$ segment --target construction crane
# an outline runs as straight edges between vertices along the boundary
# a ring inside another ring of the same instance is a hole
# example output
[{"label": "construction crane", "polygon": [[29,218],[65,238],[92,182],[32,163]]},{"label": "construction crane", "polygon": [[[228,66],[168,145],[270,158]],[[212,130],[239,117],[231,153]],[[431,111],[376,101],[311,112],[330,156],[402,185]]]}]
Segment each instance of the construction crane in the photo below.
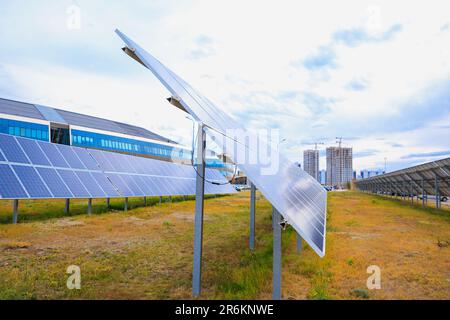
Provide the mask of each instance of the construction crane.
[{"label": "construction crane", "polygon": [[338,143],[339,147],[339,178],[338,185],[339,189],[342,189],[343,171],[343,162],[342,147],[341,149],[343,137],[336,137],[336,143]]},{"label": "construction crane", "polygon": [[302,144],[306,145],[315,145],[315,150],[318,150],[318,145],[324,145],[324,143],[322,142],[309,142],[305,143]]},{"label": "construction crane", "polygon": [[339,145],[339,149],[341,149],[341,148],[343,137],[336,137],[336,143],[340,144]]}]

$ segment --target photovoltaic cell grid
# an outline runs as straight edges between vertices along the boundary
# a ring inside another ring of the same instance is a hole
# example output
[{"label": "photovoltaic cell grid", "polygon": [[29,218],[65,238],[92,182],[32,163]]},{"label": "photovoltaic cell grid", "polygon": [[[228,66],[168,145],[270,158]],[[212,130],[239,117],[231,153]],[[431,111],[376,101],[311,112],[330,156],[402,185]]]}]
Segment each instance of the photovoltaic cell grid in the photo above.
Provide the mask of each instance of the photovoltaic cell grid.
[{"label": "photovoltaic cell grid", "polygon": [[[0,198],[4,199],[43,198],[102,198],[152,196],[187,195],[195,194],[195,182],[196,174],[193,167],[151,159],[137,157],[115,153],[60,145],[29,139],[0,134]],[[219,186],[208,184],[204,187],[206,193],[222,194],[236,192],[230,185]],[[215,170],[208,169],[206,178],[222,183],[226,182],[225,177],[219,177]]]},{"label": "photovoltaic cell grid", "polygon": [[[232,159],[246,174],[252,182],[264,195],[271,203],[320,256],[324,256],[325,252],[326,220],[326,212],[327,194],[323,187],[314,179],[283,156],[278,156],[279,168],[275,173],[263,175],[261,170],[262,164],[242,163],[238,161],[240,154],[234,149],[226,148]],[[116,32],[125,43],[130,51],[150,70],[193,118],[213,129],[207,131],[218,144],[225,150],[226,139],[233,144],[242,146],[257,159],[257,150],[247,142],[246,137],[255,137],[254,133],[250,132],[227,114],[214,105],[211,101],[202,95],[177,75],[117,29]],[[229,129],[238,129],[247,134],[240,137],[228,137],[227,134]],[[272,150],[271,146],[259,139],[259,148],[263,150]]]}]

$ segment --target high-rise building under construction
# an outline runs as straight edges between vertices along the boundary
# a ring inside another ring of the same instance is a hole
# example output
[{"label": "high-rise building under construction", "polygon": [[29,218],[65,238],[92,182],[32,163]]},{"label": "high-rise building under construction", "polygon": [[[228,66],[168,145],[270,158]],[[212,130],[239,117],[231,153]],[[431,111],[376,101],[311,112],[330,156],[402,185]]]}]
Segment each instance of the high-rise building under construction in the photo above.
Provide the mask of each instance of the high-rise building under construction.
[{"label": "high-rise building under construction", "polygon": [[353,167],[352,166],[352,148],[332,147],[326,148],[326,163],[327,169],[326,184],[330,186],[345,187],[345,185],[352,180]]},{"label": "high-rise building under construction", "polygon": [[303,154],[303,166],[304,170],[318,181],[319,181],[319,150],[305,150]]}]

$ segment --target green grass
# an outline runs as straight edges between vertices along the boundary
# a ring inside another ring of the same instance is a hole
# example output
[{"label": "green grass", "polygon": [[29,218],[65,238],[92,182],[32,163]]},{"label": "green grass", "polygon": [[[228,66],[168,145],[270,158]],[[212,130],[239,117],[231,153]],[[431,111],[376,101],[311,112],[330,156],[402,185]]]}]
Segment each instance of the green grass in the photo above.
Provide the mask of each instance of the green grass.
[{"label": "green grass", "polygon": [[[148,198],[148,207],[143,207],[143,199],[130,199],[130,210],[123,213],[123,199],[111,199],[112,211],[107,212],[103,201],[94,201],[94,213],[90,218],[86,214],[87,201],[73,201],[70,216],[64,216],[64,201],[21,201],[19,225],[10,225],[10,202],[0,202],[0,248],[0,299],[191,299],[191,286],[194,200],[191,196],[186,202],[180,197],[173,197],[173,203],[166,202],[167,198],[159,206],[159,198]],[[431,208],[412,207],[401,201],[353,192],[329,193],[327,217],[327,255],[322,259],[304,242],[301,254],[296,253],[296,234],[290,226],[282,235],[283,291],[285,298],[304,299],[363,299],[415,297],[448,298],[448,282],[445,277],[445,262],[441,259],[448,249],[448,212]],[[256,218],[256,250],[252,253],[248,247],[249,193],[244,192],[231,196],[210,198],[205,201],[202,295],[205,299],[264,299],[272,297],[272,240],[271,205],[259,195]],[[384,273],[391,277],[391,291],[380,290],[365,292],[366,266],[379,263]],[[67,266],[80,265],[82,274],[82,290],[71,290],[66,289]],[[408,286],[412,278],[417,287],[412,292]],[[402,250],[395,247],[402,240]],[[374,233],[378,238],[369,238]]]},{"label": "green grass", "polygon": [[[24,222],[43,221],[51,219],[83,215],[87,214],[87,199],[72,199],[70,203],[70,210],[67,215],[64,210],[65,204],[64,200],[59,199],[49,200],[19,200],[18,223]],[[123,198],[112,198],[110,201],[110,209],[107,208],[105,199],[93,199],[93,204],[92,208],[93,214],[98,215],[115,211],[123,211],[125,202]],[[10,224],[12,221],[12,201],[0,201],[0,224]],[[170,200],[167,196],[162,197],[162,201],[161,205],[166,205],[172,203],[195,200],[195,196],[190,195],[188,196],[172,196]],[[141,208],[145,205],[143,196],[136,198],[129,198],[128,209],[131,210],[137,208]],[[159,205],[159,197],[147,197],[147,207],[155,206]],[[205,195],[205,199],[219,198],[224,195]]]}]

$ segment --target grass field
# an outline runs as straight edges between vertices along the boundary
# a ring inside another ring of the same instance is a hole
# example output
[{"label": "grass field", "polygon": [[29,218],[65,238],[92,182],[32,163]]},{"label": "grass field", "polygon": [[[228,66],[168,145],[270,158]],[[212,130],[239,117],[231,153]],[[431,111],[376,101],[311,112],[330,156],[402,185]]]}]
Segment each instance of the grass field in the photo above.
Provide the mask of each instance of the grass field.
[{"label": "grass field", "polygon": [[[11,225],[11,202],[0,201],[0,299],[191,299],[191,283],[194,201],[175,198],[173,203],[157,204],[157,199],[151,199],[151,205],[143,208],[141,199],[134,200],[128,213],[121,211],[123,204],[118,199],[112,202],[112,211],[107,212],[102,201],[94,202],[94,216],[86,216],[86,201],[73,201],[70,216],[63,216],[64,201],[20,201],[19,225]],[[300,256],[295,249],[295,235],[291,228],[283,232],[283,297],[287,299],[450,299],[450,211],[414,206],[396,200],[356,192],[331,192],[329,196],[327,246],[326,258],[320,259],[306,244]],[[256,251],[252,254],[248,249],[249,192],[244,192],[231,196],[211,198],[205,201],[203,285],[202,299],[271,299],[272,264],[271,207],[260,195],[257,204],[256,236]],[[372,264],[381,268],[381,290],[366,290],[367,268]],[[67,290],[66,285],[68,265],[78,265],[81,269],[81,290]]]}]

